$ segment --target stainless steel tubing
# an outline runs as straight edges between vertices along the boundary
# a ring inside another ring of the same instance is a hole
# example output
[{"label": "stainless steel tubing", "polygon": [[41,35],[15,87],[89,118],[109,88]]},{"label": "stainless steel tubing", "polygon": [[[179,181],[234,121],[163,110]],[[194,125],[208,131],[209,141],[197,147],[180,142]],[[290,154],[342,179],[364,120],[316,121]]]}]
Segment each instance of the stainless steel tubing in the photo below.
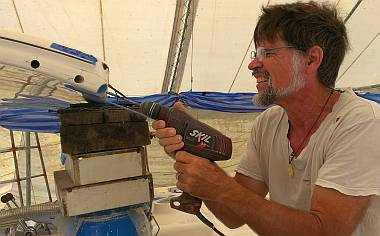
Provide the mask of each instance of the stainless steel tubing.
[{"label": "stainless steel tubing", "polygon": [[0,211],[0,225],[6,225],[11,224],[15,222],[19,219],[32,219],[33,217],[48,216],[52,216],[57,214],[60,213],[60,207],[58,203],[56,202],[48,202],[46,203],[40,204],[29,206],[31,207],[26,207],[14,208]]}]

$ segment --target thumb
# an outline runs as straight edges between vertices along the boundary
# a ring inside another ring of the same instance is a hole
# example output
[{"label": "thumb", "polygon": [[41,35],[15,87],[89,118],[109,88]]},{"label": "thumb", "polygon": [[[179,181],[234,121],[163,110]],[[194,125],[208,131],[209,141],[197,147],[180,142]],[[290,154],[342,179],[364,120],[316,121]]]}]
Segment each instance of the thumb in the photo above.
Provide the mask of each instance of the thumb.
[{"label": "thumb", "polygon": [[177,101],[179,102],[177,102],[174,104],[174,108],[176,108],[182,111],[185,111],[186,113],[187,109],[187,108],[185,104],[181,102]]}]

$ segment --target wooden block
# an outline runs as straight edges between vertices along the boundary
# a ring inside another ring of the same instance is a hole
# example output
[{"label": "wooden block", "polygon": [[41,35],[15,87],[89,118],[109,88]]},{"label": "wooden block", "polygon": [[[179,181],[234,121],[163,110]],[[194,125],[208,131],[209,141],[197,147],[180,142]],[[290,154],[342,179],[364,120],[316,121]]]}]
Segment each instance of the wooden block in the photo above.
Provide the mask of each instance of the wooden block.
[{"label": "wooden block", "polygon": [[61,124],[61,142],[62,152],[68,154],[73,155],[92,152],[106,151],[110,150],[123,149],[134,147],[144,146],[150,144],[150,138],[148,125],[146,121],[142,122],[107,123],[75,125],[69,125]]},{"label": "wooden block", "polygon": [[122,207],[139,204],[142,203],[152,201],[153,197],[153,183],[151,175],[142,176],[138,177],[112,181],[96,184],[79,186],[75,186],[68,174],[65,170],[53,172],[56,185],[56,189],[58,199],[61,205],[61,211],[66,216],[72,216],[105,210]]},{"label": "wooden block", "polygon": [[[119,108],[112,105],[104,104],[99,105],[79,104],[74,104],[73,107],[66,108],[58,111],[61,122],[64,125],[77,125],[90,124],[109,123],[126,122],[139,121],[141,122],[146,120],[145,117],[125,109]],[[137,110],[139,109],[135,106],[129,108],[133,110]]]},{"label": "wooden block", "polygon": [[147,171],[147,159],[145,147],[137,147],[139,148],[134,148],[112,151],[101,152],[73,155],[67,157],[65,164],[65,168],[72,180],[75,186],[92,184],[120,179],[146,175]]}]

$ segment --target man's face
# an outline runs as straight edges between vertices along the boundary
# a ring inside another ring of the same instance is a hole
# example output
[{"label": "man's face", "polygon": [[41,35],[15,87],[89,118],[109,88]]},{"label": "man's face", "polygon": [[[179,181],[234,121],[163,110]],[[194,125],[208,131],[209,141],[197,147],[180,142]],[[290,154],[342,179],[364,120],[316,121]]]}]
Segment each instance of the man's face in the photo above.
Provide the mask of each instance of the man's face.
[{"label": "man's face", "polygon": [[301,67],[302,54],[294,48],[289,48],[285,42],[281,41],[277,41],[273,43],[265,42],[257,46],[265,48],[265,56],[261,53],[259,57],[252,60],[248,67],[252,70],[252,74],[257,80],[257,86],[258,93],[253,98],[254,103],[258,106],[268,106],[277,102],[280,98],[288,96],[304,87],[305,81],[301,72]]}]

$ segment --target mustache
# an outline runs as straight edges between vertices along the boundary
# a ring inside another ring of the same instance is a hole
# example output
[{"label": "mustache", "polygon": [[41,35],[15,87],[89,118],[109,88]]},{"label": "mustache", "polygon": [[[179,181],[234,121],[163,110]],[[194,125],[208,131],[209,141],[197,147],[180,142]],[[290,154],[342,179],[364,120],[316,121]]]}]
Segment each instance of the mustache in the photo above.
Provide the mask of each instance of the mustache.
[{"label": "mustache", "polygon": [[269,74],[267,70],[263,68],[259,67],[256,67],[252,69],[252,75],[255,76],[255,74],[260,73],[265,75],[266,76],[270,75]]}]

